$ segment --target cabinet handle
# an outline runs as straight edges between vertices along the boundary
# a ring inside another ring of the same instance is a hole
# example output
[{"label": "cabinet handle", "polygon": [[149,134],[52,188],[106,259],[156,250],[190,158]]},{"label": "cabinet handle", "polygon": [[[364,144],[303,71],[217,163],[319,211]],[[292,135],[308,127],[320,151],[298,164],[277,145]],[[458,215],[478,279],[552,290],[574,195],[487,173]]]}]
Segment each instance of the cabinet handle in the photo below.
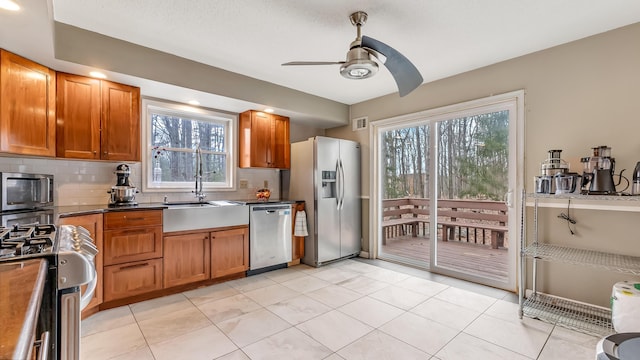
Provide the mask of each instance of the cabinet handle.
[{"label": "cabinet handle", "polygon": [[149,230],[144,228],[142,229],[138,229],[124,230],[129,234],[138,234],[147,233],[148,231]]},{"label": "cabinet handle", "polygon": [[146,263],[137,264],[122,266],[121,265],[120,270],[135,268],[141,267],[145,267],[149,265],[149,263],[148,262],[144,262]]},{"label": "cabinet handle", "polygon": [[106,151],[104,151],[103,154],[106,155],[109,153]]},{"label": "cabinet handle", "polygon": [[97,151],[93,151],[93,154],[97,154]]},{"label": "cabinet handle", "polygon": [[145,218],[144,217],[128,218],[126,217],[128,216],[123,216],[123,220],[124,219],[128,221],[138,221],[145,220]]}]

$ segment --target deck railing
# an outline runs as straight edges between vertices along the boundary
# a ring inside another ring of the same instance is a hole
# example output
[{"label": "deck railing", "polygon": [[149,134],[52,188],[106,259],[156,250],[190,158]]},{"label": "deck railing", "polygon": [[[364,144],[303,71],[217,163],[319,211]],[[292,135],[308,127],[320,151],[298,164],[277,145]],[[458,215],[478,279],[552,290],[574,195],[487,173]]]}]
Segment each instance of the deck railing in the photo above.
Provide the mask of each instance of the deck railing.
[{"label": "deck railing", "polygon": [[[508,233],[507,222],[507,205],[503,202],[484,200],[450,199],[438,199],[438,233],[436,237],[444,241],[457,241],[489,245],[493,248],[508,247],[507,237]],[[386,199],[382,201],[383,211],[382,225],[383,229],[383,244],[386,244],[386,240],[396,237],[409,235],[416,236],[428,236],[430,217],[429,198],[399,198],[397,199]]]}]

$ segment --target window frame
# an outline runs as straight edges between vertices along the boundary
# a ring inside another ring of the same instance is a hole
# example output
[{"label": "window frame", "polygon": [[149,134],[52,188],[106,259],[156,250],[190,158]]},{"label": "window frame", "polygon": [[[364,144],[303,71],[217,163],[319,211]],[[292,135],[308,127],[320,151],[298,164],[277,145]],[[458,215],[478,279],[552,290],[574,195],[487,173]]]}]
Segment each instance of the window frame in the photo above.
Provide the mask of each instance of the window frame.
[{"label": "window frame", "polygon": [[224,111],[189,105],[162,99],[142,97],[142,137],[141,146],[142,192],[162,192],[191,193],[195,187],[195,179],[190,182],[167,182],[153,183],[153,147],[151,143],[151,113],[158,113],[183,117],[199,121],[212,121],[225,123],[226,139],[225,147],[226,163],[226,177],[224,182],[203,182],[203,191],[236,191],[237,147],[238,115]]}]

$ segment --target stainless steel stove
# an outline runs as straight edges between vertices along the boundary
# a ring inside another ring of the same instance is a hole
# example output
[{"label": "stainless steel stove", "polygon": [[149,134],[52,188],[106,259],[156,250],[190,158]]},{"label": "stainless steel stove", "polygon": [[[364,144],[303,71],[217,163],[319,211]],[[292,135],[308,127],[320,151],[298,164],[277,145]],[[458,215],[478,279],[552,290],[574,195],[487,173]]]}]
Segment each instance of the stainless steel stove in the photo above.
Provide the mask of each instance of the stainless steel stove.
[{"label": "stainless steel stove", "polygon": [[37,224],[19,225],[17,224],[10,227],[0,227],[0,261],[17,258],[36,257],[53,253],[56,246],[56,227],[52,224]]},{"label": "stainless steel stove", "polygon": [[[54,186],[53,175],[10,173],[0,173],[0,264],[22,261],[35,258],[45,259],[48,264],[48,272],[43,286],[37,323],[37,330],[43,339],[51,339],[36,345],[38,356],[52,360],[72,360],[79,359],[80,324],[80,311],[90,300],[95,290],[97,278],[94,258],[98,251],[88,231],[82,228],[68,225],[57,227],[53,224],[53,200]],[[80,286],[87,284],[87,289],[81,294]],[[21,353],[17,358],[24,358]]]}]

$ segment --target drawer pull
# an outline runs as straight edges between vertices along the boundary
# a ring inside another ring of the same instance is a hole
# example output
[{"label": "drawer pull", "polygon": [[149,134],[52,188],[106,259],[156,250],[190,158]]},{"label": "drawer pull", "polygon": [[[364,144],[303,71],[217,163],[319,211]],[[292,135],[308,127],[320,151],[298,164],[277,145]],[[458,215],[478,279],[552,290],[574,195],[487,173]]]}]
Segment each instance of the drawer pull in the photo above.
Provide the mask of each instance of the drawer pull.
[{"label": "drawer pull", "polygon": [[121,270],[134,268],[141,267],[149,266],[149,264],[150,263],[146,262],[145,263],[129,265],[125,266],[121,266],[120,269]]},{"label": "drawer pull", "polygon": [[146,233],[150,232],[149,229],[145,228],[141,229],[125,229],[126,233],[129,234],[139,234]]},{"label": "drawer pull", "polygon": [[144,221],[145,219],[144,217],[128,218],[126,217],[128,216],[124,216],[123,218],[128,221]]}]

